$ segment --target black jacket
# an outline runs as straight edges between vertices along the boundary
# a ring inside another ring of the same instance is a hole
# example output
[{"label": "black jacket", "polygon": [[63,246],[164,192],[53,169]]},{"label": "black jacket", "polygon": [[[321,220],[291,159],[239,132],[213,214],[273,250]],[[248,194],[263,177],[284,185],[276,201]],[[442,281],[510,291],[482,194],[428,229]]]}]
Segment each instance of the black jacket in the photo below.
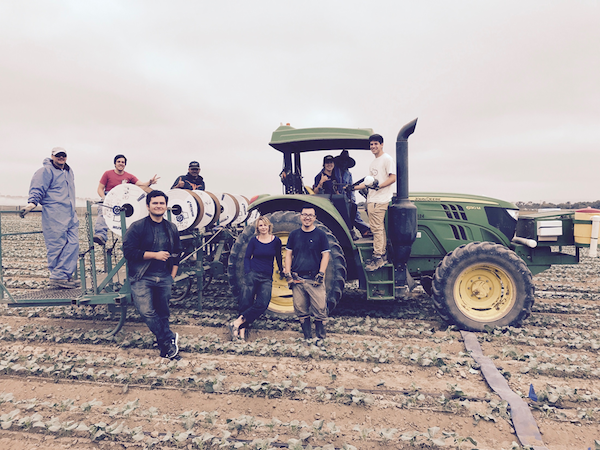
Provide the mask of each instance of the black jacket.
[{"label": "black jacket", "polygon": [[184,186],[180,189],[195,190],[205,190],[205,183],[202,176],[198,175],[196,178],[188,173],[177,178],[170,189],[175,189],[180,180],[184,181]]},{"label": "black jacket", "polygon": [[[151,227],[151,218],[148,216],[133,223],[127,231],[123,242],[123,251],[128,263],[128,269],[130,282],[135,282],[142,278],[152,261],[143,259],[144,252],[153,250],[153,233]],[[167,266],[169,273],[174,265],[178,266],[181,258],[181,253],[182,249],[179,236],[179,232],[174,224],[163,219],[167,225],[166,229],[168,234],[169,248],[165,250],[170,252],[172,256],[169,258]]]}]

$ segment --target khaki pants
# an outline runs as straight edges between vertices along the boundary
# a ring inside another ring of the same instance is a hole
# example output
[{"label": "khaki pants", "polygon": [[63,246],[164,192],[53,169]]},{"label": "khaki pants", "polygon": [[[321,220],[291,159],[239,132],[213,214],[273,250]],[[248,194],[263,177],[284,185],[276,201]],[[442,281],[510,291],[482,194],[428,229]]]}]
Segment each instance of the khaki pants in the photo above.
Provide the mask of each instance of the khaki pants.
[{"label": "khaki pants", "polygon": [[386,243],[387,241],[385,229],[385,217],[389,203],[367,203],[367,211],[369,219],[369,225],[373,234],[373,256],[383,256],[386,252]]},{"label": "khaki pants", "polygon": [[306,280],[305,278],[304,283],[300,283],[292,285],[293,301],[294,309],[297,316],[301,321],[311,316],[318,321],[327,321],[326,289],[324,283],[316,287],[312,285],[312,280]]}]

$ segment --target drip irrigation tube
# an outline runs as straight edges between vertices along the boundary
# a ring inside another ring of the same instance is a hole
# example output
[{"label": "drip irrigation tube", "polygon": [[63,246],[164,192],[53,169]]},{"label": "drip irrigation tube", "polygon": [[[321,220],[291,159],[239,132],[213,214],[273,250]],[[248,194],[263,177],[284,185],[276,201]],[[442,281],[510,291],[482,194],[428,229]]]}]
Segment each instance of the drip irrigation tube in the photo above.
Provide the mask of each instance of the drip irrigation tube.
[{"label": "drip irrigation tube", "polygon": [[490,358],[483,355],[481,347],[474,333],[461,330],[461,333],[464,340],[465,348],[470,351],[473,358],[481,366],[481,371],[490,387],[504,400],[508,402],[510,406],[511,416],[515,431],[522,445],[531,447],[535,450],[548,450],[548,448],[544,445],[538,428],[534,418],[526,402],[519,396],[511,390],[506,380],[499,372]]}]

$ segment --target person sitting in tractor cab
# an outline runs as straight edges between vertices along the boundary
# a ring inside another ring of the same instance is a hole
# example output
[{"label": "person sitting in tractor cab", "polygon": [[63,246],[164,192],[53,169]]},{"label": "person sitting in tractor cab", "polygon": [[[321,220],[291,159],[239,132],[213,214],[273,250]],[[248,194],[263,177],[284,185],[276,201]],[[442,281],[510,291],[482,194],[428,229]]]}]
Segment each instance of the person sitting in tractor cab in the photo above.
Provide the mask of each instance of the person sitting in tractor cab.
[{"label": "person sitting in tractor cab", "polygon": [[336,188],[334,184],[335,179],[334,176],[334,167],[335,169],[334,157],[330,155],[326,155],[323,160],[323,168],[315,177],[313,188],[314,194],[332,194],[337,193]]},{"label": "person sitting in tractor cab", "polygon": [[[349,190],[348,187],[353,185],[353,178],[349,169],[355,166],[356,163],[354,159],[349,156],[349,152],[347,150],[343,150],[338,156],[334,158],[335,167],[334,174],[336,182],[335,186],[338,193],[345,194],[349,201],[356,204],[356,198],[353,190]],[[359,230],[363,238],[372,237],[373,235],[370,228],[363,220],[357,207],[353,225]],[[358,238],[353,231],[353,239],[356,240]]]}]

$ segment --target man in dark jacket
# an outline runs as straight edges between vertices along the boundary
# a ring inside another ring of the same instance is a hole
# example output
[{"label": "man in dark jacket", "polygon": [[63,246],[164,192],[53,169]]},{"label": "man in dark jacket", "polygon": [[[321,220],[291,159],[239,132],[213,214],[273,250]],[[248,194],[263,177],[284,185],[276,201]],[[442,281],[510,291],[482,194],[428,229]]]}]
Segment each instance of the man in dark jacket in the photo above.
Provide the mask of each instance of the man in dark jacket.
[{"label": "man in dark jacket", "polygon": [[200,176],[200,164],[196,161],[192,161],[189,165],[187,174],[182,176],[178,177],[173,184],[171,189],[180,188],[180,189],[197,190],[205,190],[205,184],[202,176]]},{"label": "man in dark jacket", "polygon": [[155,190],[148,193],[146,200],[149,216],[135,222],[130,226],[125,235],[123,249],[124,255],[128,262],[128,272],[133,301],[144,321],[156,337],[161,357],[172,359],[178,355],[178,334],[171,331],[169,325],[169,303],[173,281],[177,271],[180,258],[181,248],[178,230],[174,224],[164,219],[163,215],[166,211],[168,198],[162,191]]},{"label": "man in dark jacket", "polygon": [[326,155],[323,160],[323,169],[315,176],[313,188],[312,188],[315,194],[332,194],[336,193],[336,186],[334,186],[334,167],[335,169],[334,157],[330,155]]}]

